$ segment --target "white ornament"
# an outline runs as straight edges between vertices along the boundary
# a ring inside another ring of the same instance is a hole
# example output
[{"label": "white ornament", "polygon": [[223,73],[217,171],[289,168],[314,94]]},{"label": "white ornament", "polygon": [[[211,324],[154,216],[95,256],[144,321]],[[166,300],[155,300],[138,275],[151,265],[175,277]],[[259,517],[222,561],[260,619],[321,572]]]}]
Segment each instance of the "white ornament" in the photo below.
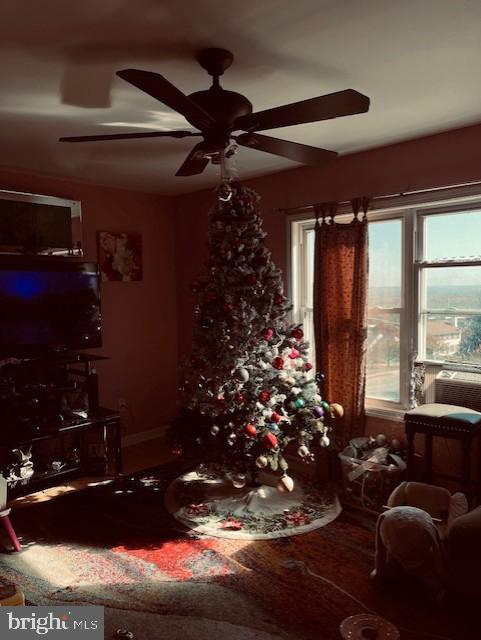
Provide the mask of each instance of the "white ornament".
[{"label": "white ornament", "polygon": [[298,448],[297,452],[299,456],[303,458],[310,454],[308,447],[306,445],[302,445]]},{"label": "white ornament", "polygon": [[286,475],[282,476],[277,485],[277,489],[282,493],[291,492],[294,490],[294,481],[290,476]]},{"label": "white ornament", "polygon": [[241,488],[245,487],[247,481],[246,479],[246,475],[242,473],[236,473],[232,478],[232,483],[235,488]]},{"label": "white ornament", "polygon": [[320,443],[321,447],[328,447],[330,444],[330,440],[328,436],[324,435],[323,435],[320,440]]},{"label": "white ornament", "polygon": [[235,379],[241,382],[247,382],[249,379],[249,374],[248,370],[243,367],[239,367],[235,372],[234,375]]}]

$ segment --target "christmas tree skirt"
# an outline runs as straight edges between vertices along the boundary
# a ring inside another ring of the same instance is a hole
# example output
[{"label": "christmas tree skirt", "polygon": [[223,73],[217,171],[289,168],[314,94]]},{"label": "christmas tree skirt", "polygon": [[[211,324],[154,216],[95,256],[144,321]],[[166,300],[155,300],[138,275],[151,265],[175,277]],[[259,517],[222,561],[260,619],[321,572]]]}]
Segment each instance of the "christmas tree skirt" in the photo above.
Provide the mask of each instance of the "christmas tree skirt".
[{"label": "christmas tree skirt", "polygon": [[256,487],[233,488],[232,482],[228,477],[205,474],[201,475],[194,471],[185,474],[174,480],[168,488],[165,497],[166,508],[174,518],[193,531],[223,538],[261,540],[297,535],[317,529],[333,521],[340,514],[342,509],[336,494],[330,489],[321,490],[297,480],[293,491],[289,493],[280,492],[275,486],[263,485]]}]

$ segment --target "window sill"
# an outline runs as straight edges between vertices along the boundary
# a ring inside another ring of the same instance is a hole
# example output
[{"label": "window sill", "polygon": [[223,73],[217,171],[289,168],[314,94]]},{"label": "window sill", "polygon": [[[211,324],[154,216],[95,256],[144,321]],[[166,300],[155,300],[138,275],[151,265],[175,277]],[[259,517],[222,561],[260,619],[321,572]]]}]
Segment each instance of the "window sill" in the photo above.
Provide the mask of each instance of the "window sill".
[{"label": "window sill", "polygon": [[365,409],[365,415],[368,417],[373,417],[396,422],[404,422],[404,416],[407,410],[408,409],[366,406]]}]

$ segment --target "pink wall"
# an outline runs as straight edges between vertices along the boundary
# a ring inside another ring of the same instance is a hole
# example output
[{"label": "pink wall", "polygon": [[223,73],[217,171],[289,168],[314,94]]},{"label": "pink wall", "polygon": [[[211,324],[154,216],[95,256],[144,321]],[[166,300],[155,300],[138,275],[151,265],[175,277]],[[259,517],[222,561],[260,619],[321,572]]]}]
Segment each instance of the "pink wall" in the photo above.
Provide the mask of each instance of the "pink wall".
[{"label": "pink wall", "polygon": [[122,411],[124,434],[154,429],[168,422],[176,413],[177,361],[176,277],[174,263],[174,222],[171,199],[124,190],[100,187],[0,169],[0,188],[50,195],[81,201],[83,221],[83,239],[86,259],[96,260],[96,230],[119,230],[136,231],[142,234],[144,272],[142,282],[123,283],[119,282],[102,283],[103,349],[91,351],[112,358],[98,364],[101,404],[118,410],[119,398],[127,400],[128,408]]}]

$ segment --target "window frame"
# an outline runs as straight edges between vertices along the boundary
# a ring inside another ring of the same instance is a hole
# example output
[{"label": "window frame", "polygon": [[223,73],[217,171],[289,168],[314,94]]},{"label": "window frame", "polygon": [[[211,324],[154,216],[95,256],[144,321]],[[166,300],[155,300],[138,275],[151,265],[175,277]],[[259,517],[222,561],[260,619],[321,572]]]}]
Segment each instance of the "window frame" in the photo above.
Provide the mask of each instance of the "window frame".
[{"label": "window frame", "polygon": [[[406,204],[401,204],[403,197],[398,198],[399,204],[395,201],[391,207],[373,207],[374,201],[368,214],[368,222],[398,219],[402,221],[401,240],[402,270],[400,320],[400,402],[365,397],[365,410],[368,415],[402,421],[412,399],[412,368],[414,361],[420,361],[427,365],[442,365],[444,361],[429,359],[421,350],[423,336],[421,299],[423,294],[421,279],[426,269],[438,266],[481,266],[481,260],[457,261],[426,261],[421,259],[424,254],[424,222],[427,216],[471,211],[481,209],[481,197],[479,185],[464,187],[445,188],[439,196],[437,200],[424,193],[420,196],[405,197]],[[307,213],[287,216],[288,234],[288,289],[293,305],[293,317],[295,322],[302,322],[305,316],[302,287],[306,284],[305,271],[307,265],[305,232],[314,229],[315,222],[311,211]],[[341,206],[336,217],[336,222],[347,222],[353,219],[348,206]],[[472,366],[473,371],[479,371],[479,365],[468,363],[464,367]]]}]

